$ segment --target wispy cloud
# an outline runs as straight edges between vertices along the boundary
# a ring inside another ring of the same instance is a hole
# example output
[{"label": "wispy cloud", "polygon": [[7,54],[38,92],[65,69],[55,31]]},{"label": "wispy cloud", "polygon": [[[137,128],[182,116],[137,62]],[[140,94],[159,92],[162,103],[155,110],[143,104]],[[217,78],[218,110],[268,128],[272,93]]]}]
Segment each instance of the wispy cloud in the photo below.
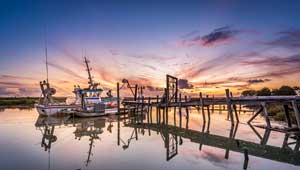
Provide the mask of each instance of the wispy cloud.
[{"label": "wispy cloud", "polygon": [[28,84],[15,81],[3,82],[2,80],[0,83],[0,96],[37,96],[41,93],[40,92],[37,84],[35,87],[35,84]]},{"label": "wispy cloud", "polygon": [[247,81],[249,84],[256,84],[263,83],[271,81],[271,79],[251,79]]},{"label": "wispy cloud", "polygon": [[209,46],[218,45],[216,44],[227,42],[233,39],[233,38],[236,34],[240,33],[240,31],[229,28],[231,27],[226,26],[226,27],[219,28],[214,30],[214,31],[209,34],[202,37],[201,39],[203,42],[203,46]]},{"label": "wispy cloud", "polygon": [[21,80],[19,79],[23,80],[25,79],[28,80],[37,80],[35,78],[23,76],[11,75],[6,75],[2,74],[1,76],[0,74],[0,80],[12,79],[16,79]]},{"label": "wispy cloud", "polygon": [[285,57],[276,57],[278,56],[271,57],[267,57],[260,59],[258,59],[250,61],[243,61],[242,64],[245,65],[252,65],[257,66],[262,65],[275,66],[290,65],[300,65],[300,54],[297,54],[293,55]]},{"label": "wispy cloud", "polygon": [[182,40],[180,44],[184,46],[202,46],[207,47],[212,46],[216,46],[218,45],[227,43],[233,40],[234,40],[236,35],[242,32],[241,30],[232,29],[231,27],[227,26],[219,28],[218,28],[214,30],[210,33],[202,36],[198,34],[199,35],[194,35],[199,32],[192,32],[185,35],[183,40]]},{"label": "wispy cloud", "polygon": [[283,31],[276,33],[277,38],[273,40],[266,42],[263,43],[266,45],[267,45],[275,47],[282,47],[290,49],[296,49],[300,48],[300,29],[291,29],[289,30]]},{"label": "wispy cloud", "polygon": [[70,69],[68,68],[55,63],[49,62],[48,60],[48,65],[53,67],[65,73],[74,77],[82,80],[84,79],[86,78],[84,78],[78,75],[80,74],[76,73]]}]

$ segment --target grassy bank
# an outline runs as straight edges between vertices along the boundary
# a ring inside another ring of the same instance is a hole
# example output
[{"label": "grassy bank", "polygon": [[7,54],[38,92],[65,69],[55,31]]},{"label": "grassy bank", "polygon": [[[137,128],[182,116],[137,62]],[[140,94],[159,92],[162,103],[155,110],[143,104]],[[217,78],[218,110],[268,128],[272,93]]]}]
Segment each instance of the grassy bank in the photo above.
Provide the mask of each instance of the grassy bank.
[{"label": "grassy bank", "polygon": [[[275,119],[273,120],[281,121],[285,121],[285,114],[284,107],[281,105],[272,105],[267,107],[269,115],[273,117]],[[289,112],[291,116],[292,122],[295,123],[296,123],[296,119],[295,114],[293,110],[290,110]],[[299,109],[299,106],[298,107]]]},{"label": "grassy bank", "polygon": [[[39,98],[37,97],[9,97],[5,98],[0,98],[0,106],[32,106],[36,103],[38,103]],[[54,100],[56,102],[63,102],[67,99],[64,97],[55,97]]]}]

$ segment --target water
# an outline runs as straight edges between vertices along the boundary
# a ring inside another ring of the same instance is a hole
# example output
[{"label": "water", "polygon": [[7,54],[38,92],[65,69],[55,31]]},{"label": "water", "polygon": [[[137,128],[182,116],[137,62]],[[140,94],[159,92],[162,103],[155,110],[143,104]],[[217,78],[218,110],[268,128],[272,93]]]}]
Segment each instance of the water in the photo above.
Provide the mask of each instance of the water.
[{"label": "water", "polygon": [[[147,127],[147,115],[141,123],[141,118],[111,117],[107,117],[83,119],[69,117],[47,119],[38,117],[35,110],[4,109],[0,113],[0,169],[11,170],[50,170],[105,169],[119,169],[126,170],[143,169],[147,170],[170,169],[187,169],[240,170],[244,168],[256,170],[267,169],[286,170],[300,170],[298,159],[300,152],[293,151],[296,146],[295,144],[285,145],[285,149],[282,148],[285,134],[273,131],[268,135],[264,129],[255,127],[260,137],[246,124],[240,123],[235,134],[225,114],[213,113],[209,127],[203,126],[202,117],[196,110],[191,113],[187,123],[186,118],[182,118],[182,128],[174,128],[174,118],[171,112],[168,119],[170,127],[156,124],[155,109],[153,112],[152,125]],[[244,150],[249,149],[249,162],[245,164]],[[250,115],[241,113],[240,118],[242,122],[246,122]],[[255,123],[264,123],[262,118],[258,118]],[[176,117],[176,126],[179,127],[179,117]],[[294,139],[288,138],[290,144]]]}]

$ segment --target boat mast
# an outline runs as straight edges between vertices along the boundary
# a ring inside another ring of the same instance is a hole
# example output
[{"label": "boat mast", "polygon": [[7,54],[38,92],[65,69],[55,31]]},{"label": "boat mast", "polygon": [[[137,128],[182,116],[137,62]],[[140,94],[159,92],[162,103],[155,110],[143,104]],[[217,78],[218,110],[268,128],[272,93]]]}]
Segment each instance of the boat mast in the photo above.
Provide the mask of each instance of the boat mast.
[{"label": "boat mast", "polygon": [[88,74],[89,83],[88,81],[88,83],[91,87],[93,84],[93,80],[91,74],[91,67],[90,69],[88,62],[89,64],[88,58],[87,60],[86,56],[84,56],[84,61],[86,65]]},{"label": "boat mast", "polygon": [[47,85],[49,83],[48,74],[48,61],[47,46],[47,31],[45,27],[45,51],[46,65],[46,79]]}]

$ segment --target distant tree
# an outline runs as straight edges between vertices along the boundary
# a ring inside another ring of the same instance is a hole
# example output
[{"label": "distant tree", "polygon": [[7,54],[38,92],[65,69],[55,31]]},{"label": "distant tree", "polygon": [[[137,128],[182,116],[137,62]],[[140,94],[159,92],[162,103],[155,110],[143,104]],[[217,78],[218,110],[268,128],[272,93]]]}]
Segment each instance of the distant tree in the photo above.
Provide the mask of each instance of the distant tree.
[{"label": "distant tree", "polygon": [[293,89],[296,90],[300,90],[300,86],[294,86]]},{"label": "distant tree", "polygon": [[252,96],[256,95],[256,91],[254,90],[246,90],[241,93],[243,97],[244,96]]},{"label": "distant tree", "polygon": [[265,87],[257,91],[257,96],[270,96],[271,94],[271,90],[269,88]]},{"label": "distant tree", "polygon": [[273,95],[282,95],[280,96],[285,95],[296,95],[296,93],[294,89],[295,88],[293,88],[289,86],[282,86],[278,89],[273,90]]}]

